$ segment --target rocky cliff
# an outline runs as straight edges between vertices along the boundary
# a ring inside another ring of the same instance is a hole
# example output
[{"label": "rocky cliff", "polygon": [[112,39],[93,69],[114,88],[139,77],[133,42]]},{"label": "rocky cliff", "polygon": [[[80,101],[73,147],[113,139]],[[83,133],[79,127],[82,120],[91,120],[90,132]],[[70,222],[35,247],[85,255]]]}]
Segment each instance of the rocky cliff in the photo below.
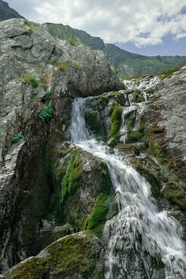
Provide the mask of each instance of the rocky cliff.
[{"label": "rocky cliff", "polygon": [[[56,193],[51,176],[50,161],[57,158],[52,158],[52,152],[67,139],[63,133],[67,129],[70,122],[72,101],[75,96],[85,96],[98,94],[115,89],[121,89],[123,85],[112,72],[108,62],[101,51],[92,51],[87,47],[81,45],[74,47],[66,42],[54,38],[43,28],[39,24],[35,24],[24,19],[11,19],[0,23],[0,81],[1,102],[0,109],[0,144],[1,152],[0,161],[1,165],[0,176],[0,218],[1,228],[0,232],[1,270],[6,269],[28,256],[33,255],[38,251],[38,242],[42,220],[48,214],[54,211],[54,201]],[[54,217],[51,213],[51,223]]]},{"label": "rocky cliff", "polygon": [[[1,153],[0,190],[0,255],[2,278],[105,278],[105,253],[109,239],[104,225],[114,218],[118,212],[117,200],[107,164],[98,156],[82,149],[70,141],[69,129],[71,120],[72,104],[74,97],[86,97],[84,112],[87,127],[97,140],[102,142],[109,153],[122,158],[150,183],[152,200],[161,213],[165,211],[183,227],[182,239],[185,239],[186,190],[185,163],[186,150],[185,123],[186,67],[169,76],[151,77],[147,76],[140,79],[121,83],[111,70],[108,62],[102,52],[93,50],[81,45],[76,46],[51,36],[44,27],[22,19],[13,19],[0,23],[1,56],[0,73],[1,77],[0,138]],[[142,235],[137,234],[138,245],[130,245],[127,238],[121,246],[117,246],[115,252],[121,251],[122,258],[126,260],[125,272],[113,267],[113,278],[143,278],[164,279],[165,275],[163,256],[158,253],[151,254],[146,250],[142,254],[138,248],[142,241]],[[174,278],[184,279],[178,271]],[[83,138],[83,128],[79,133]]]}]

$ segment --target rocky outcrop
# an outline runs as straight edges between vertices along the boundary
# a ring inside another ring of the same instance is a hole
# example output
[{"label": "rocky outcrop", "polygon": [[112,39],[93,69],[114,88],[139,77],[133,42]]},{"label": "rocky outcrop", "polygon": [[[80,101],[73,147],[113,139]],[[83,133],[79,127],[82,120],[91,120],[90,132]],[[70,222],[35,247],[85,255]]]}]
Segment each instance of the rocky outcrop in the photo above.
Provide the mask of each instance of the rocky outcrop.
[{"label": "rocky outcrop", "polygon": [[0,221],[1,225],[0,236],[0,255],[1,269],[5,270],[26,257],[38,253],[38,243],[43,219],[54,210],[53,198],[57,191],[54,187],[53,177],[49,169],[49,165],[47,144],[52,138],[54,151],[57,142],[63,143],[66,139],[63,133],[69,126],[71,114],[71,104],[74,96],[83,96],[94,95],[115,89],[123,88],[123,84],[113,75],[108,62],[101,51],[93,51],[81,45],[75,47],[64,41],[54,38],[41,25],[22,19],[11,19],[0,23],[0,92],[1,96],[0,113],[0,161],[1,165],[0,174]]},{"label": "rocky outcrop", "polygon": [[28,259],[9,270],[4,276],[3,278],[37,278],[70,278],[74,278],[72,279],[81,278],[103,278],[104,274],[103,270],[103,266],[104,258],[103,248],[100,243],[90,231],[84,231],[78,233],[67,236],[60,239],[48,246],[43,250],[36,256]]}]

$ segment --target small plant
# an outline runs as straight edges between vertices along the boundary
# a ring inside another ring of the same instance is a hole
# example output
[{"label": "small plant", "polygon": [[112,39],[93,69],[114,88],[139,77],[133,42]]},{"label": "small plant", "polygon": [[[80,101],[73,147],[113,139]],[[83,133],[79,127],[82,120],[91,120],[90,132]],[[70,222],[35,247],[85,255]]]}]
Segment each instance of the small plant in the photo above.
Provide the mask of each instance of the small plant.
[{"label": "small plant", "polygon": [[39,117],[43,122],[48,119],[52,117],[52,107],[51,106],[47,106],[39,115]]},{"label": "small plant", "polygon": [[144,101],[144,97],[143,96],[139,90],[137,90],[133,93],[133,97],[132,101],[135,102],[139,103]]},{"label": "small plant", "polygon": [[77,45],[76,41],[74,39],[70,39],[69,42],[70,45],[75,46]]},{"label": "small plant", "polygon": [[163,159],[164,155],[161,151],[160,148],[160,147],[158,143],[154,143],[154,150],[155,156],[162,157]]},{"label": "small plant", "polygon": [[58,62],[57,61],[56,66],[58,66],[62,72],[67,71],[70,67],[70,61],[65,61],[63,62]]},{"label": "small plant", "polygon": [[45,98],[44,99],[48,104],[51,98],[52,92],[50,89],[46,94]]},{"label": "small plant", "polygon": [[23,136],[21,134],[17,134],[13,137],[12,142],[13,143],[15,143],[19,141]]},{"label": "small plant", "polygon": [[35,77],[30,74],[26,72],[25,74],[24,72],[24,79],[27,83],[32,85],[34,87],[38,87],[38,83]]},{"label": "small plant", "polygon": [[29,28],[29,33],[31,34],[33,31],[33,26],[34,28],[33,22],[27,21],[27,24]]},{"label": "small plant", "polygon": [[47,88],[47,84],[44,82],[43,82],[39,85],[42,87],[46,90]]},{"label": "small plant", "polygon": [[21,116],[21,112],[20,109],[15,109],[15,112],[17,116]]}]

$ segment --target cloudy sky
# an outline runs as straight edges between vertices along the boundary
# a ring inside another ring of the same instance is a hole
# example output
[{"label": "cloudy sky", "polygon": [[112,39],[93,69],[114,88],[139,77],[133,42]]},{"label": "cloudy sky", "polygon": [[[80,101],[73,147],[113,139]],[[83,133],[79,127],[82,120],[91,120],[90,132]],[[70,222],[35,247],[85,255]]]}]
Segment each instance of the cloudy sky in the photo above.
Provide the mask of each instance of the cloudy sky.
[{"label": "cloudy sky", "polygon": [[20,14],[28,19],[38,23],[50,22],[57,23],[61,23],[65,25],[69,25],[74,28],[83,30],[92,35],[101,37],[105,43],[115,43],[122,48],[131,52],[147,55],[182,55],[186,56],[186,0],[96,0],[25,0],[3,0],[8,3],[10,7],[14,9]]}]

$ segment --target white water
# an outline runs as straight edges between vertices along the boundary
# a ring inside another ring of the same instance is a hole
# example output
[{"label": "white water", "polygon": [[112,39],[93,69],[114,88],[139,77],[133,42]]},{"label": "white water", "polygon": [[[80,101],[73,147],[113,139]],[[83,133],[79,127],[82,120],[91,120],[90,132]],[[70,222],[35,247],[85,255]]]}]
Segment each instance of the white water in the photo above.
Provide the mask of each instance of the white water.
[{"label": "white water", "polygon": [[[91,153],[96,156],[103,159],[107,164],[115,190],[118,207],[118,214],[106,223],[105,228],[105,236],[109,238],[106,257],[105,279],[134,278],[132,277],[123,277],[122,273],[116,277],[113,274],[114,267],[125,269],[125,262],[121,255],[125,242],[130,241],[131,245],[139,252],[144,260],[144,264],[148,278],[150,278],[149,268],[146,264],[144,256],[145,252],[153,256],[161,253],[161,259],[165,265],[165,279],[186,279],[186,248],[184,243],[181,238],[182,236],[182,228],[174,218],[168,216],[166,211],[159,212],[150,194],[150,185],[130,166],[125,162],[123,158],[119,158],[119,155],[111,155],[105,146],[91,137],[86,127],[83,110],[84,106],[84,100],[80,98],[74,100],[71,125],[71,138],[72,142],[84,150]],[[140,236],[140,242],[136,240]],[[135,279],[142,279],[141,277]]]}]

